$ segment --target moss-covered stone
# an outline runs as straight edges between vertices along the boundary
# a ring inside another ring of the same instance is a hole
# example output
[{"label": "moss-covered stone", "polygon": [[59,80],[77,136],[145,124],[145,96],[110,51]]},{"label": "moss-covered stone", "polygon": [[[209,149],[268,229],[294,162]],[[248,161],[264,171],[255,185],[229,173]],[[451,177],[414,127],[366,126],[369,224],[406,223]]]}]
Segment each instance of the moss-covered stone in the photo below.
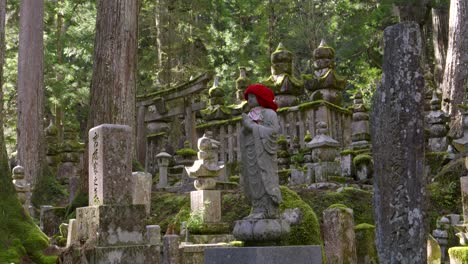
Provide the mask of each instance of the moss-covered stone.
[{"label": "moss-covered stone", "polygon": [[338,203],[337,204],[333,204],[328,207],[327,209],[342,209],[344,210],[349,209],[346,205]]},{"label": "moss-covered stone", "polygon": [[357,263],[379,263],[378,258],[375,242],[375,226],[367,223],[361,223],[363,224],[356,225],[354,229],[355,231],[356,242],[357,256]]},{"label": "moss-covered stone", "polygon": [[0,263],[19,263],[28,259],[36,263],[46,264],[51,263],[55,263],[57,258],[56,256],[45,256],[42,251],[50,245],[47,237],[33,221],[31,217],[25,213],[15,193],[7,192],[2,192],[3,190],[0,186],[0,206],[1,210],[0,217]]},{"label": "moss-covered stone", "polygon": [[448,251],[450,258],[450,263],[453,264],[464,264],[468,263],[468,247],[453,247],[448,250]]},{"label": "moss-covered stone", "polygon": [[183,148],[178,150],[174,153],[177,155],[184,157],[190,157],[195,156],[197,155],[197,151],[193,150],[195,149],[187,148]]},{"label": "moss-covered stone", "polygon": [[364,154],[360,154],[353,158],[353,165],[356,167],[360,165],[361,164],[370,164],[372,161],[372,157],[370,155]]},{"label": "moss-covered stone", "polygon": [[301,198],[298,194],[288,188],[284,186],[280,186],[281,192],[283,199],[283,203],[280,204],[281,211],[283,211],[287,208],[300,208],[303,214],[302,223],[297,226],[291,226],[291,232],[287,242],[285,243],[288,245],[319,245],[323,246],[323,242],[320,231],[320,225],[317,217],[312,208],[305,202]]},{"label": "moss-covered stone", "polygon": [[299,190],[298,192],[300,196],[305,202],[311,206],[316,214],[322,215],[323,211],[329,207],[330,205],[340,203],[352,209],[354,213],[354,218],[355,224],[368,223],[374,224],[374,221],[372,203],[372,194],[371,192],[351,187],[346,187],[340,192],[325,190]]}]

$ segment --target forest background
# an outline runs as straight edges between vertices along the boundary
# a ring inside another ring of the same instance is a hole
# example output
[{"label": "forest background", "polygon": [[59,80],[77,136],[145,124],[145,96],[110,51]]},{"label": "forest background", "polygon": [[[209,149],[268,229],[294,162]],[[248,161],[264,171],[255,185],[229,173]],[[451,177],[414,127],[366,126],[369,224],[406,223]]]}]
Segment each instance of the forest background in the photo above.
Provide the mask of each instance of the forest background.
[{"label": "forest background", "polygon": [[[382,58],[382,34],[385,27],[398,21],[398,10],[394,5],[399,1],[353,0],[232,0],[226,1],[214,0],[143,0],[139,2],[137,94],[143,94],[177,85],[207,71],[215,71],[228,95],[234,90],[239,66],[245,66],[250,79],[258,82],[270,75],[270,55],[281,41],[294,55],[294,69],[296,76],[312,73],[312,53],[322,39],[336,49],[336,59],[337,71],[349,80],[346,89],[345,104],[350,102],[349,98],[358,90],[363,93],[367,104],[380,79]],[[44,71],[45,95],[45,127],[52,118],[60,129],[63,124],[79,125],[83,137],[89,109],[89,98],[93,64],[93,55],[96,19],[96,1],[76,0],[45,0],[44,15]],[[19,1],[7,1],[6,28],[6,47],[4,73],[4,123],[6,144],[9,155],[15,154],[17,113],[16,92],[18,65]],[[433,37],[438,41],[434,33],[430,8],[420,8],[420,22],[424,32],[425,54],[425,63],[430,73],[437,68],[434,53]],[[442,10],[448,23],[448,1],[420,1],[422,5]],[[235,98],[226,98],[227,102]]]}]

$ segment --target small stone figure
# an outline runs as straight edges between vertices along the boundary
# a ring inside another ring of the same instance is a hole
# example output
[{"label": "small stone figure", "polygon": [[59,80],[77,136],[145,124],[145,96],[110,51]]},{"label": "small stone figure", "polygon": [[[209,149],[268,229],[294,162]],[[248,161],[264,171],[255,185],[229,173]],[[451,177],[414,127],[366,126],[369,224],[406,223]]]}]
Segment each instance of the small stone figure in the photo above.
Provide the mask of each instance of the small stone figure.
[{"label": "small stone figure", "polygon": [[279,187],[279,180],[277,172],[277,136],[279,129],[279,124],[276,112],[277,106],[274,101],[274,94],[272,90],[260,84],[255,84],[248,87],[244,93],[244,97],[247,101],[252,110],[247,114],[243,114],[242,119],[243,127],[241,137],[241,146],[243,167],[244,187],[245,194],[250,201],[253,208],[252,213],[244,219],[271,219],[278,218],[278,207],[282,200],[281,193]]}]

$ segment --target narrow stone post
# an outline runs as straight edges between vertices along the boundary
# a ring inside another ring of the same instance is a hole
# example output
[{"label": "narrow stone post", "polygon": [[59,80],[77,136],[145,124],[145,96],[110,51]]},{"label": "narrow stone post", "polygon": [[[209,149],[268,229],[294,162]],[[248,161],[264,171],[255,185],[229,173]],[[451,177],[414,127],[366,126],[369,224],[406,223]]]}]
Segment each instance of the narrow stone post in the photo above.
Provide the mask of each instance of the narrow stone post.
[{"label": "narrow stone post", "polygon": [[163,151],[156,155],[157,163],[158,161],[159,173],[159,182],[157,186],[159,188],[163,188],[167,187],[168,179],[168,168],[170,160],[172,157],[171,155],[164,151]]},{"label": "narrow stone post", "polygon": [[179,250],[179,240],[180,240],[178,235],[168,234],[170,235],[165,235],[163,238],[163,259],[162,263],[165,264],[180,264],[181,262],[181,258]]},{"label": "narrow stone post", "polygon": [[384,55],[382,80],[374,96],[371,116],[372,152],[374,160],[374,205],[376,225],[377,247],[381,263],[427,263],[427,229],[425,223],[426,182],[424,171],[424,80],[420,64],[422,46],[419,26],[416,22],[399,23],[384,30]]},{"label": "narrow stone post", "polygon": [[151,203],[152,177],[152,174],[145,172],[132,172],[133,187],[132,194],[133,204],[144,204],[146,213],[149,217],[150,213]]},{"label": "narrow stone post", "polygon": [[357,259],[356,242],[354,228],[353,210],[343,205],[337,204],[335,206],[331,206],[323,212],[323,228],[324,246],[327,263],[342,263],[357,264]]}]

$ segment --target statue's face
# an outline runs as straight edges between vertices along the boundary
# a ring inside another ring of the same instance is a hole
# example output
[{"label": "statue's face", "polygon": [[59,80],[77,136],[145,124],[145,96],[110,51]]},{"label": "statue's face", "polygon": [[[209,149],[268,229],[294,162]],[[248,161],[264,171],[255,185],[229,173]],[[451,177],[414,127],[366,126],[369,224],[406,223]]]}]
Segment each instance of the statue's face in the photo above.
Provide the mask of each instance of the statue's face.
[{"label": "statue's face", "polygon": [[250,93],[248,95],[248,104],[251,108],[259,106],[259,104],[255,95]]}]

